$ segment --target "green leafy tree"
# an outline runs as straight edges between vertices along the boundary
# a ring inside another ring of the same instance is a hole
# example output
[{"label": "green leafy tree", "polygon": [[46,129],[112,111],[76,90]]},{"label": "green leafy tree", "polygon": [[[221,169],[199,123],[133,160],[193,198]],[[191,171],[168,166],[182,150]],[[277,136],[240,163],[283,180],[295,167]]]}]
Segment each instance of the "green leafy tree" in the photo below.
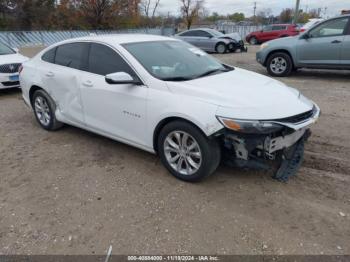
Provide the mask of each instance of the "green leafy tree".
[{"label": "green leafy tree", "polygon": [[234,13],[230,15],[228,15],[228,18],[233,21],[236,22],[244,21],[245,20],[245,16],[244,13],[240,13],[236,12],[237,13]]}]

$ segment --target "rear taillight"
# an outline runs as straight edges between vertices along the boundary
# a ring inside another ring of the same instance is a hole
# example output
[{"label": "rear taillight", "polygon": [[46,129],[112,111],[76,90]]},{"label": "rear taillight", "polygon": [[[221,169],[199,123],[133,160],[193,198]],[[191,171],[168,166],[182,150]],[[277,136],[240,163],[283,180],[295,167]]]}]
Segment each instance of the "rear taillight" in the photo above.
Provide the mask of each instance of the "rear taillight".
[{"label": "rear taillight", "polygon": [[305,29],[301,29],[300,32],[305,32],[307,30]]},{"label": "rear taillight", "polygon": [[20,65],[19,68],[19,72],[18,70],[19,74],[21,73],[23,69],[23,65]]}]

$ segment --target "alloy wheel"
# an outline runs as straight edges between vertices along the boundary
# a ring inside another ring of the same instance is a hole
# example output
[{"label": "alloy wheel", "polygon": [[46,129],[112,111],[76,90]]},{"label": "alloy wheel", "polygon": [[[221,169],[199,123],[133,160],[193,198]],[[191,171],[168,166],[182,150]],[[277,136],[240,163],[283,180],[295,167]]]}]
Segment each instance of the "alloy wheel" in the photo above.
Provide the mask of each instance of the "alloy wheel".
[{"label": "alloy wheel", "polygon": [[37,96],[35,99],[34,103],[34,107],[36,115],[41,124],[45,126],[48,126],[51,120],[51,116],[50,109],[47,102],[45,98],[41,96]]},{"label": "alloy wheel", "polygon": [[185,132],[181,131],[173,131],[167,136],[164,142],[164,152],[166,159],[168,163],[174,170],[183,175],[192,175],[198,171],[202,163],[202,154],[198,143],[192,136]]},{"label": "alloy wheel", "polygon": [[271,61],[270,66],[270,68],[273,73],[278,74],[276,75],[282,74],[286,71],[287,67],[287,61],[282,57],[276,57]]},{"label": "alloy wheel", "polygon": [[217,47],[217,51],[220,55],[221,54],[225,53],[226,49],[226,46],[223,44],[219,44]]}]

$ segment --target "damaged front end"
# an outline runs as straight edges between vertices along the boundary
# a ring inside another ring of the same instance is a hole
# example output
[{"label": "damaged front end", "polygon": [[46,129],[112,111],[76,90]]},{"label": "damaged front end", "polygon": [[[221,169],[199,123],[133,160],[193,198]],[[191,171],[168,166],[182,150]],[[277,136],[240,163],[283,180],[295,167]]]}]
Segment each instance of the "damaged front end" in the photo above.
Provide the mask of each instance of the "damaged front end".
[{"label": "damaged front end", "polygon": [[284,119],[257,121],[240,120],[218,117],[218,119],[226,128],[217,134],[221,138],[223,145],[225,161],[227,164],[243,168],[259,169],[263,169],[267,170],[276,167],[276,171],[273,178],[285,182],[291,177],[296,175],[302,163],[304,154],[304,145],[311,133],[309,128],[319,117],[320,112],[319,107],[315,106],[312,110],[302,114]]}]

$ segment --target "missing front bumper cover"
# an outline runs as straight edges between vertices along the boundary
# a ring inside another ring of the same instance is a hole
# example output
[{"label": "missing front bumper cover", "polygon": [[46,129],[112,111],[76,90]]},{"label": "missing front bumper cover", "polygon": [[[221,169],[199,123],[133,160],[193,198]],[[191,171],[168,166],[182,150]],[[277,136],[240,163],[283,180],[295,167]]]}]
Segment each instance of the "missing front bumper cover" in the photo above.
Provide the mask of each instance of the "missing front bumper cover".
[{"label": "missing front bumper cover", "polygon": [[240,137],[239,135],[229,134],[225,136],[226,160],[225,162],[231,166],[237,166],[241,168],[270,170],[277,165],[277,170],[273,176],[274,179],[285,182],[291,177],[296,175],[302,163],[304,154],[304,144],[310,135],[312,133],[307,129],[302,129],[289,134],[275,137],[265,136],[260,136]]}]

